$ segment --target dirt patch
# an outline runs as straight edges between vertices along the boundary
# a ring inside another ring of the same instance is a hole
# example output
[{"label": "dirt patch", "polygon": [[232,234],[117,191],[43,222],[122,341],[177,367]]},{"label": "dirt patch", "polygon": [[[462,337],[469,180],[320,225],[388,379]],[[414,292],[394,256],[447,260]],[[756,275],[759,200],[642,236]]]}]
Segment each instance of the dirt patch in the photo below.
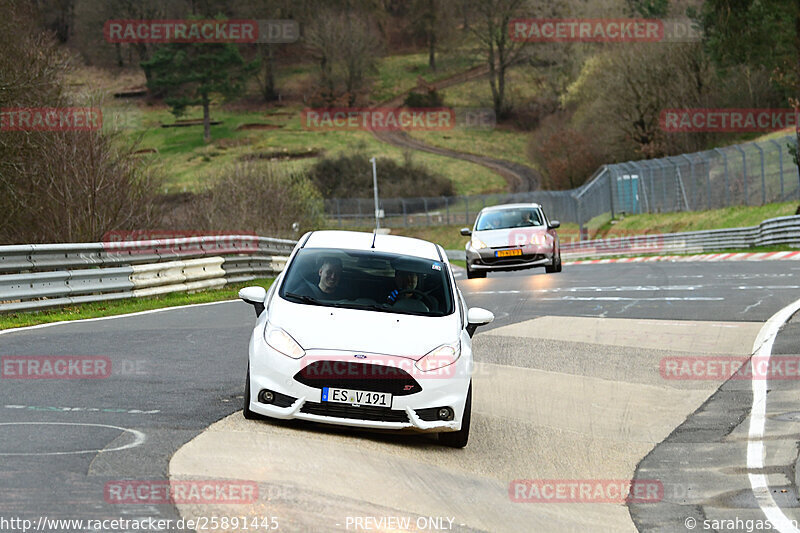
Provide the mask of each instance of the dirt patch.
[{"label": "dirt patch", "polygon": [[[203,125],[203,119],[178,119],[175,123],[169,124],[161,124],[161,128],[183,127]],[[209,125],[218,125],[223,123],[219,120],[211,120]]]},{"label": "dirt patch", "polygon": [[276,150],[265,152],[259,152],[241,155],[240,160],[244,161],[263,160],[279,161],[282,160],[292,160],[317,157],[325,153],[324,149],[314,148],[310,148],[306,150],[296,150],[292,151],[288,150]]},{"label": "dirt patch", "polygon": [[236,129],[237,131],[244,130],[270,130],[279,129],[283,127],[281,126],[272,124],[254,123],[243,124],[239,125]]},{"label": "dirt patch", "polygon": [[149,154],[154,153],[158,153],[158,150],[155,148],[146,148],[144,149],[140,149],[133,152],[134,155]]}]

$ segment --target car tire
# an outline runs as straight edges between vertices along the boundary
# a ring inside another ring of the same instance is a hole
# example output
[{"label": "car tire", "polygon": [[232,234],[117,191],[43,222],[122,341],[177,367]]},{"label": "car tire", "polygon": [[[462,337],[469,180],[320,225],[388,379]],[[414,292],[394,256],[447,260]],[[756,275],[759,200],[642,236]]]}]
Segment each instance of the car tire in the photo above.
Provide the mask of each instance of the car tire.
[{"label": "car tire", "polygon": [[486,272],[484,271],[477,271],[471,270],[468,265],[466,269],[467,271],[467,279],[484,278],[486,277]]},{"label": "car tire", "polygon": [[454,448],[464,448],[467,444],[469,436],[471,416],[471,383],[470,381],[462,421],[461,430],[454,432],[439,432],[438,437],[439,443],[442,445]]},{"label": "car tire", "polygon": [[254,412],[250,410],[251,395],[250,390],[250,379],[249,364],[248,366],[246,378],[244,397],[243,413],[244,419],[252,420],[256,420],[261,419],[261,416]]},{"label": "car tire", "polygon": [[560,253],[556,256],[554,256],[553,265],[549,265],[545,266],[546,273],[557,273],[562,271],[562,266]]}]

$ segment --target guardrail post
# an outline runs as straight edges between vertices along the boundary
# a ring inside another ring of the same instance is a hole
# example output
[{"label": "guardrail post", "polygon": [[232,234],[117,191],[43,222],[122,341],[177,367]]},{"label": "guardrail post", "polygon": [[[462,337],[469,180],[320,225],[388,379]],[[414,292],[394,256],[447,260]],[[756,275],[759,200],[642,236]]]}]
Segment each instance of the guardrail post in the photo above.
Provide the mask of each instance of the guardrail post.
[{"label": "guardrail post", "polygon": [[336,199],[337,217],[338,225],[341,229],[342,225],[342,221],[340,207],[340,200],[341,199],[337,198]]},{"label": "guardrail post", "polygon": [[430,214],[428,210],[428,206],[427,199],[426,197],[423,197],[424,211],[425,209],[426,219],[427,225],[430,226],[431,224]]},{"label": "guardrail post", "polygon": [[403,217],[404,227],[408,227],[407,210],[406,203],[404,198],[401,198],[401,202],[403,213]]},{"label": "guardrail post", "polygon": [[449,199],[447,197],[443,197],[445,202],[446,212],[446,224],[449,225],[450,223],[449,203]]}]

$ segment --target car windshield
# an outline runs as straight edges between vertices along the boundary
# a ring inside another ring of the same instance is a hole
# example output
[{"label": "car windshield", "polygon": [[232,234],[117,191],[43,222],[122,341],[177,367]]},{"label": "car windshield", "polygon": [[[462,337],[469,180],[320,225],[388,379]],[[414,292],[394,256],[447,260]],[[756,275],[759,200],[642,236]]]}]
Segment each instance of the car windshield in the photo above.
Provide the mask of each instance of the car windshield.
[{"label": "car windshield", "polygon": [[537,208],[514,208],[508,209],[484,212],[480,216],[476,224],[476,231],[483,231],[487,230],[536,226],[544,225],[542,212]]},{"label": "car windshield", "polygon": [[302,304],[361,309],[427,316],[442,316],[451,314],[454,309],[452,292],[445,262],[374,251],[309,248],[299,250],[287,269],[279,295],[284,299]]}]

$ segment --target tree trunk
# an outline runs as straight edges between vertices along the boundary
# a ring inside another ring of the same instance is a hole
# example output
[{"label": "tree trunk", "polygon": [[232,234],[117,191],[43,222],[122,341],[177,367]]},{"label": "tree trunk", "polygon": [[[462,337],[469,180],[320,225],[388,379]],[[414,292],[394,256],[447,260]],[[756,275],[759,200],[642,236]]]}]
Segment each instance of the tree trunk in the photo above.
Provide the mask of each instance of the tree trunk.
[{"label": "tree trunk", "polygon": [[436,36],[434,31],[431,31],[429,35],[429,67],[431,71],[436,71],[435,49],[436,45]]},{"label": "tree trunk", "polygon": [[429,66],[430,70],[435,71],[436,69],[435,52],[436,44],[436,26],[437,22],[436,17],[436,0],[428,0],[428,9],[429,13],[428,22],[428,33],[429,61]]},{"label": "tree trunk", "polygon": [[262,49],[262,57],[264,61],[264,66],[265,70],[264,74],[265,78],[264,83],[264,89],[263,93],[264,99],[268,102],[276,100],[277,96],[275,89],[275,75],[273,46],[270,44],[266,44]]},{"label": "tree trunk", "polygon": [[210,125],[209,98],[207,94],[204,94],[202,98],[203,111],[204,133],[204,142],[207,144],[211,142]]}]

